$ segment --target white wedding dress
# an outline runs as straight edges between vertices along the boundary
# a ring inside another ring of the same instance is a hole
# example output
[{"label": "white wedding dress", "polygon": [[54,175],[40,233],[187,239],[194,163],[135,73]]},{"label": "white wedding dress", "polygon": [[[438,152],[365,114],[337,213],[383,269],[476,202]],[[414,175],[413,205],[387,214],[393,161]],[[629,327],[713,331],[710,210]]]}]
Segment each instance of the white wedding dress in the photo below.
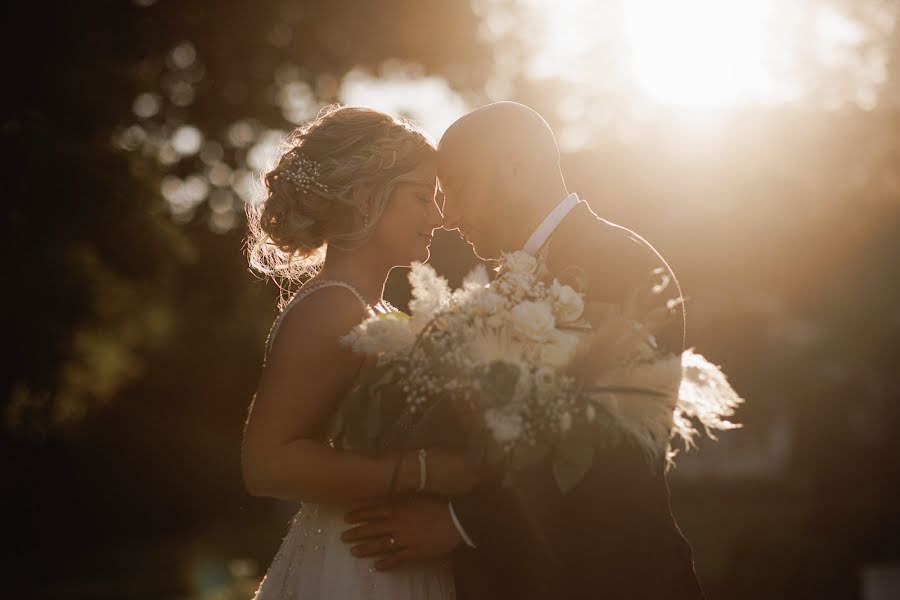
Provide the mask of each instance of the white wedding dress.
[{"label": "white wedding dress", "polygon": [[[350,545],[340,540],[341,533],[351,527],[342,519],[347,512],[357,507],[350,505],[327,505],[303,503],[257,591],[254,600],[453,600],[455,596],[452,568],[449,560],[421,562],[384,572],[374,570],[374,558],[360,559],[350,553]],[[369,305],[358,291],[348,284],[340,281],[323,281],[300,291],[285,307],[273,325],[266,350],[267,355],[283,318],[291,307],[314,291],[331,286],[344,287],[354,294],[370,313],[379,310]]]}]

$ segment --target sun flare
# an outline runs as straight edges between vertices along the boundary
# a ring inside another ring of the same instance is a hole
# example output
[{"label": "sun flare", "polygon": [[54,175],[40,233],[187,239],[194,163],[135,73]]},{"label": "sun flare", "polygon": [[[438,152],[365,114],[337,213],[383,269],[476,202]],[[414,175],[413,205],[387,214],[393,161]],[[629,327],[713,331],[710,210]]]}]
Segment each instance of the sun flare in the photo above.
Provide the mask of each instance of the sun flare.
[{"label": "sun flare", "polygon": [[[530,75],[537,78],[557,78],[569,82],[604,89],[610,85],[628,85],[637,93],[665,106],[692,108],[723,108],[747,103],[780,104],[803,95],[809,60],[836,61],[847,56],[847,49],[860,41],[861,28],[826,3],[811,5],[764,0],[605,0],[519,0],[518,8],[532,26]],[[625,79],[611,83],[610,76],[624,75]]]},{"label": "sun flare", "polygon": [[761,0],[742,2],[724,2],[720,0],[685,0],[676,3],[665,0],[633,0],[624,5],[624,32],[634,78],[645,93],[662,103],[703,107],[733,104],[766,92],[767,86],[772,85],[770,70],[770,54],[773,48],[769,24],[773,10],[771,3]]}]

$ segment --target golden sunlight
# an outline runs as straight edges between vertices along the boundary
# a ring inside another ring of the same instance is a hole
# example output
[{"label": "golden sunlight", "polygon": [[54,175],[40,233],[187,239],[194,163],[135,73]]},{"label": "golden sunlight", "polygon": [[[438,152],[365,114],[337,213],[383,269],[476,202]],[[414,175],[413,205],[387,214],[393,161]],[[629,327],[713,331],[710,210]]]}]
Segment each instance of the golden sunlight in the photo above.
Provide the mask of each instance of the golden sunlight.
[{"label": "golden sunlight", "polygon": [[[830,65],[849,56],[848,50],[864,36],[861,27],[824,2],[794,3],[775,0],[609,0],[602,2],[586,0],[518,0],[514,4],[529,33],[530,56],[529,75],[538,78],[553,78],[588,86],[628,85],[638,93],[662,105],[684,108],[722,108],[745,104],[778,104],[796,100],[815,87],[810,61]],[[499,0],[481,0],[496,7],[489,22],[504,23],[502,8],[510,5]],[[628,81],[611,79],[622,74]]]},{"label": "golden sunlight", "polygon": [[774,2],[770,0],[757,0],[741,2],[724,2],[720,0],[683,0],[679,2],[664,0],[633,0],[624,5],[624,32],[634,77],[644,92],[662,103],[700,107],[711,107],[735,104],[759,96],[768,97],[777,96],[779,91],[771,71],[771,53],[776,49],[770,24],[774,11]]}]

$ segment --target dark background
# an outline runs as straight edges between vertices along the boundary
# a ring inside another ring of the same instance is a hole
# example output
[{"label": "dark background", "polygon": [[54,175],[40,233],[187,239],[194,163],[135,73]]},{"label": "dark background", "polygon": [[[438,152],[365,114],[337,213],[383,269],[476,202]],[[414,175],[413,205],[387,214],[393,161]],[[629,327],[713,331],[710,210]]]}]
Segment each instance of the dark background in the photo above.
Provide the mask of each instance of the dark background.
[{"label": "dark background", "polygon": [[[793,66],[804,76],[805,94],[791,102],[706,111],[643,105],[603,42],[592,48],[598,86],[579,87],[551,76],[533,77],[521,65],[536,42],[514,1],[390,0],[386,1],[106,1],[8,3],[4,6],[2,134],[5,352],[0,457],[4,598],[248,598],[286,529],[292,506],[249,497],[242,488],[238,459],[242,424],[259,373],[264,339],[274,315],[278,288],[249,274],[244,256],[242,209],[264,140],[295,126],[309,110],[341,98],[341,82],[349,73],[389,80],[401,65],[407,78],[437,77],[470,106],[507,97],[538,109],[557,131],[582,143],[563,146],[566,181],[604,217],[640,231],[669,259],[688,296],[688,343],[722,366],[747,402],[736,418],[745,426],[685,457],[670,477],[675,515],[694,547],[698,573],[711,598],[900,598],[900,407],[900,120],[898,82],[899,37],[881,18],[896,13],[894,2],[822,2],[859,23],[868,33],[837,67],[801,53]],[[444,233],[434,239],[435,266],[455,284],[475,261],[455,235]],[[885,65],[874,100],[859,101],[860,65],[878,55]],[[393,272],[387,297],[402,307],[407,293],[403,270]],[[485,27],[491,5],[513,16],[510,28]]]}]

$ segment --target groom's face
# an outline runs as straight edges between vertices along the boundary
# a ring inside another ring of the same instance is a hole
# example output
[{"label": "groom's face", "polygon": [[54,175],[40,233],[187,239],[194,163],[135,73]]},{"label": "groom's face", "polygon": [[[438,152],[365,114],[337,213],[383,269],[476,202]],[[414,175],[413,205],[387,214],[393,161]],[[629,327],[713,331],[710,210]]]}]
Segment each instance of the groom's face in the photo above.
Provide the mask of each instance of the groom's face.
[{"label": "groom's face", "polygon": [[476,172],[454,171],[443,169],[438,172],[439,183],[443,197],[444,228],[448,230],[458,230],[467,242],[472,245],[474,253],[481,259],[497,259],[505,248],[502,233],[502,227],[505,220],[503,216],[503,190],[498,188],[494,177],[486,169]]}]

